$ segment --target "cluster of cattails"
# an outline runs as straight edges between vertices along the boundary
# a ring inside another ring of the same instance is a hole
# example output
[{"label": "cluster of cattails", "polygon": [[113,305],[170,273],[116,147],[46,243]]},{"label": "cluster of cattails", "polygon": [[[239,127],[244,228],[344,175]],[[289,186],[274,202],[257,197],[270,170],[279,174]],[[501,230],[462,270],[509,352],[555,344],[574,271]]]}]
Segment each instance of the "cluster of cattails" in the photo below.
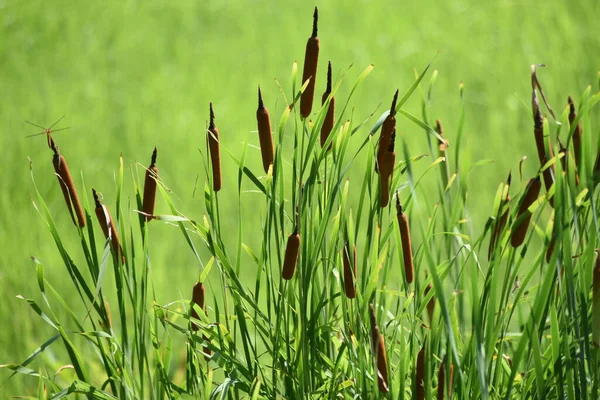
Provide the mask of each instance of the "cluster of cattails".
[{"label": "cluster of cattails", "polygon": [[498,211],[497,217],[492,234],[489,245],[488,256],[488,260],[490,260],[496,246],[504,229],[508,220],[510,208],[509,207],[509,203],[511,199],[509,193],[511,182],[511,173],[509,173],[502,195]]},{"label": "cluster of cattails", "polygon": [[[324,146],[334,126],[335,98],[335,96],[332,96],[329,103],[326,115],[321,128],[320,137],[320,142],[322,148]],[[332,73],[331,60],[328,64],[327,78],[327,82],[326,89],[322,97],[322,105],[324,105],[331,94],[332,90]],[[332,146],[331,142],[326,150],[330,150]]]},{"label": "cluster of cattails", "polygon": [[219,132],[215,125],[215,118],[212,101],[210,104],[210,116],[209,127],[207,133],[207,138],[211,161],[213,180],[213,191],[218,192],[221,188],[222,183],[221,164],[220,149],[219,136]]},{"label": "cluster of cattails", "polygon": [[154,218],[154,211],[156,195],[157,184],[158,174],[158,168],[156,167],[157,151],[155,146],[151,158],[151,162],[150,166],[146,169],[145,178],[144,189],[143,204],[142,211],[143,211],[145,220],[148,221]]},{"label": "cluster of cattails", "polygon": [[[532,66],[531,78],[532,88],[532,110],[534,125],[534,135],[540,166],[543,167],[549,160],[546,149],[546,146],[544,138],[543,119],[541,112],[539,101],[537,93],[537,89],[541,87],[537,79],[535,68],[535,66]],[[549,192],[553,182],[553,173],[555,173],[555,167],[553,164],[542,172],[547,193]],[[549,197],[549,204],[553,207],[554,202],[552,197]]]},{"label": "cluster of cattails", "polygon": [[344,285],[345,293],[348,298],[352,299],[356,297],[356,273],[357,269],[356,262],[356,248],[355,244],[351,250],[350,245],[348,241],[345,244],[343,251],[343,261],[344,281]]},{"label": "cluster of cattails", "polygon": [[522,195],[516,219],[512,226],[511,233],[511,245],[516,248],[520,246],[524,241],[532,214],[528,209],[537,199],[541,188],[541,181],[539,175],[529,180],[524,192]]},{"label": "cluster of cattails", "polygon": [[414,278],[414,273],[412,251],[410,232],[408,221],[408,217],[404,214],[397,191],[396,194],[396,198],[397,218],[399,226],[403,253],[404,268],[405,270],[405,277],[408,284],[412,283]]},{"label": "cluster of cattails", "polygon": [[121,261],[121,263],[125,264],[125,255],[122,248],[116,228],[114,221],[107,207],[102,203],[96,190],[92,188],[95,205],[95,212],[100,225],[106,239],[110,240],[111,249],[116,259]]},{"label": "cluster of cattails", "polygon": [[387,365],[387,358],[385,348],[384,336],[380,331],[377,323],[374,307],[371,303],[370,308],[371,336],[373,354],[376,356],[377,379],[379,391],[383,393],[389,392],[388,370]]},{"label": "cluster of cattails", "polygon": [[302,82],[304,83],[308,80],[308,84],[301,96],[300,105],[301,116],[306,119],[310,114],[312,110],[315,88],[319,51],[319,39],[317,35],[318,27],[318,9],[315,7],[313,18],[313,24],[312,33],[307,42],[306,48]]},{"label": "cluster of cattails", "polygon": [[[193,286],[192,298],[192,302],[206,313],[205,304],[205,287],[202,282],[198,282]],[[204,346],[205,359],[209,359],[211,351],[207,346]],[[197,320],[200,319],[198,314],[196,310],[192,307],[191,316]],[[199,329],[198,325],[192,323],[191,327],[194,332],[198,331]],[[203,339],[208,342],[208,337],[205,335],[203,335]]]},{"label": "cluster of cattails", "polygon": [[282,278],[289,281],[293,277],[296,267],[300,244],[300,236],[297,226],[294,231],[288,238],[285,252],[284,261],[282,272]]},{"label": "cluster of cattails", "polygon": [[82,228],[85,227],[85,217],[74,183],[72,176],[69,170],[68,165],[63,155],[59,151],[58,147],[51,136],[48,133],[48,145],[54,151],[53,160],[53,164],[55,172],[58,178],[61,189],[71,217],[74,224]]},{"label": "cluster of cattails", "polygon": [[258,106],[256,114],[258,130],[263,166],[265,173],[268,173],[269,167],[273,164],[274,156],[274,149],[270,118],[269,112],[263,102],[261,90],[259,85],[258,90]]}]

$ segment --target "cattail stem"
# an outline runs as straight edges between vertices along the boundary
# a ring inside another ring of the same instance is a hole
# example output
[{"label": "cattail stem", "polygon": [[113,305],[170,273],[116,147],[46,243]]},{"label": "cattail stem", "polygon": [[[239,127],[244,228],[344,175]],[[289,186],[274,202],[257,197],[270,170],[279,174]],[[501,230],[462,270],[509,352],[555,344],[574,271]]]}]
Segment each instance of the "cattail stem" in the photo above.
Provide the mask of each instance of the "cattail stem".
[{"label": "cattail stem", "polygon": [[357,270],[356,261],[356,246],[353,247],[352,254],[352,260],[350,257],[350,246],[347,241],[344,246],[343,255],[344,284],[345,293],[348,298],[353,299],[356,297],[356,274]]},{"label": "cattail stem", "polygon": [[258,108],[256,114],[261,152],[263,166],[265,173],[268,173],[269,167],[273,164],[274,156],[274,148],[269,111],[264,105],[261,90],[259,85],[258,90]]},{"label": "cattail stem", "polygon": [[210,106],[210,121],[208,130],[207,135],[207,139],[209,147],[212,167],[213,181],[213,189],[216,193],[221,189],[222,183],[221,164],[220,153],[219,132],[215,125],[215,117],[213,109],[213,105],[211,101]]},{"label": "cattail stem", "polygon": [[122,246],[121,246],[114,221],[108,209],[101,201],[96,190],[92,188],[95,205],[95,212],[100,225],[106,239],[109,239],[111,244],[111,248],[116,259],[121,261],[123,265],[125,262],[125,257]]},{"label": "cattail stem", "polygon": [[282,272],[282,278],[286,280],[290,280],[293,276],[295,271],[299,250],[300,242],[300,236],[297,229],[288,237],[288,239],[284,258],[284,262]]},{"label": "cattail stem", "polygon": [[319,39],[317,35],[318,25],[318,10],[316,6],[313,17],[313,26],[312,33],[307,42],[306,48],[302,82],[303,84],[308,80],[310,81],[301,96],[300,105],[301,114],[303,118],[307,118],[311,113],[314,96],[316,78],[319,52]]},{"label": "cattail stem", "polygon": [[150,166],[146,169],[145,178],[144,188],[143,205],[142,210],[145,214],[144,217],[146,221],[151,221],[154,217],[154,211],[156,195],[157,184],[158,174],[158,169],[155,164],[156,164],[157,152],[157,148],[155,147],[152,154]]},{"label": "cattail stem", "polygon": [[[321,128],[320,142],[322,147],[324,146],[330,134],[333,129],[334,123],[335,101],[335,96],[332,96],[328,107],[326,115]],[[330,95],[332,91],[332,73],[331,60],[328,64],[327,81],[327,86],[325,91],[322,97],[322,105],[324,105]],[[332,146],[331,142],[327,149],[330,150]]]},{"label": "cattail stem", "polygon": [[409,284],[413,282],[414,274],[412,250],[409,225],[407,216],[403,212],[400,202],[399,197],[397,192],[396,197],[397,217],[399,226],[403,252],[404,267],[405,271],[405,276],[406,280]]},{"label": "cattail stem", "polygon": [[396,133],[395,134],[395,128],[391,136],[387,150],[382,156],[379,163],[380,173],[380,184],[381,188],[380,195],[380,205],[383,209],[389,204],[390,194],[390,187],[392,183],[396,154],[394,150]]},{"label": "cattail stem", "polygon": [[530,179],[521,198],[520,206],[518,211],[516,220],[513,224],[511,231],[511,245],[516,248],[520,246],[524,241],[532,214],[528,209],[537,199],[541,188],[541,183],[539,175],[534,178]]},{"label": "cattail stem", "polygon": [[[49,135],[48,140],[49,145],[54,152],[53,159],[53,166],[59,182],[60,187],[71,217],[74,224],[82,228],[85,227],[85,215],[77,194],[73,179],[64,156],[60,154],[58,147]],[[77,218],[77,222],[75,219],[75,214]]]}]

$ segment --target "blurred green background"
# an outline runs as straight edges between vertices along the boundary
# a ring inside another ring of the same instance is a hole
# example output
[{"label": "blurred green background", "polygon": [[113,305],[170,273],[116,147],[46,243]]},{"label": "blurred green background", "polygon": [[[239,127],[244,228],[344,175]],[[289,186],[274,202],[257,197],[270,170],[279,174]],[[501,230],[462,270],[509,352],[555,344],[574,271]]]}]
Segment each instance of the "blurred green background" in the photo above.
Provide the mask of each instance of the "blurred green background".
[{"label": "blurred green background", "polygon": [[[274,120],[278,121],[284,102],[274,77],[290,97],[290,70],[295,59],[302,69],[305,42],[311,31],[313,3],[264,1],[115,1],[93,2],[0,0],[0,147],[2,154],[0,205],[0,329],[0,364],[21,361],[51,335],[44,324],[17,295],[39,297],[31,255],[35,255],[46,267],[46,273],[68,300],[76,298],[50,234],[32,205],[33,188],[29,174],[29,156],[39,188],[57,222],[60,234],[70,236],[68,244],[77,253],[78,238],[64,208],[64,201],[51,166],[51,155],[42,136],[27,140],[24,136],[40,131],[25,123],[25,119],[47,127],[63,115],[67,115],[57,127],[72,127],[54,135],[80,187],[82,171],[88,188],[101,190],[109,207],[115,204],[114,176],[122,153],[126,167],[148,163],[153,146],[159,149],[158,164],[162,179],[172,190],[182,213],[199,218],[203,209],[202,191],[204,179],[200,149],[204,149],[209,100],[213,102],[223,145],[239,155],[244,139],[257,146],[255,114],[258,83]],[[530,95],[530,63],[546,63],[539,76],[551,104],[560,114],[569,94],[577,99],[588,84],[596,88],[600,66],[600,37],[597,31],[598,1],[432,1],[407,2],[366,0],[350,2],[334,1],[318,3],[320,14],[319,33],[321,48],[316,94],[321,97],[327,60],[331,60],[337,77],[351,65],[337,98],[344,98],[355,79],[371,62],[376,67],[352,99],[356,122],[365,118],[381,103],[377,116],[389,106],[394,90],[406,91],[414,79],[415,69],[420,71],[435,57],[431,68],[439,70],[429,116],[443,120],[452,153],[460,111],[459,83],[464,81],[466,114],[463,152],[473,160],[493,159],[495,163],[478,168],[470,176],[470,214],[476,227],[482,227],[491,211],[494,192],[511,167],[515,171],[522,155],[536,159],[528,107]],[[158,301],[163,302],[188,297],[199,268],[175,228],[157,224],[152,233],[152,262]],[[236,167],[224,154],[224,189],[220,194],[234,238],[236,223]],[[424,132],[403,117],[398,117],[398,130],[414,155],[429,152]],[[18,376],[0,388],[0,393],[19,394],[32,392],[37,381]],[[259,151],[250,147],[248,165],[258,176],[262,174]],[[405,108],[419,116],[421,94],[417,91]],[[242,197],[248,210],[256,209],[251,192]],[[125,195],[132,196],[131,173],[126,172]],[[532,162],[524,164],[524,173],[532,174],[538,164]],[[166,205],[158,199],[157,212],[167,213]],[[9,375],[0,369],[0,381]],[[193,196],[197,176],[198,193]]]}]

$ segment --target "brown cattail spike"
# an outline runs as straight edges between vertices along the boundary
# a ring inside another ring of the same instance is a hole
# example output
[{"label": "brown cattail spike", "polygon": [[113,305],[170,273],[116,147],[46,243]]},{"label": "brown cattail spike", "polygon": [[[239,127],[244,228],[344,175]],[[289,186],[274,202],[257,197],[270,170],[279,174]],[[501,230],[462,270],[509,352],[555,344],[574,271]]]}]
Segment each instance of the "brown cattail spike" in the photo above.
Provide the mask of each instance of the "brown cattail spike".
[{"label": "brown cattail spike", "polygon": [[425,374],[426,362],[425,358],[426,342],[424,342],[422,348],[419,352],[417,358],[415,369],[415,398],[418,400],[424,400],[426,395],[425,384]]},{"label": "brown cattail spike", "polygon": [[[546,150],[546,145],[544,140],[543,119],[537,94],[537,89],[539,86],[536,75],[535,67],[532,67],[531,80],[532,78],[532,111],[534,123],[534,135],[540,166],[543,167],[549,160]],[[544,170],[543,173],[544,182],[547,192],[549,191],[553,183],[553,173],[555,173],[555,168],[554,165]],[[549,204],[553,207],[554,202],[552,196],[549,199]]]},{"label": "brown cattail spike", "polygon": [[213,105],[211,101],[210,106],[210,119],[209,128],[207,134],[207,140],[208,142],[211,160],[213,179],[213,191],[218,192],[221,188],[222,183],[221,164],[220,153],[219,132],[215,125],[215,117],[213,109]]},{"label": "brown cattail spike", "polygon": [[[579,170],[581,163],[581,150],[582,140],[581,136],[582,134],[581,125],[578,121],[577,125],[573,131],[572,140],[575,160],[575,164]],[[576,110],[573,100],[569,95],[568,101],[569,107],[569,124],[573,125],[577,117]]]},{"label": "brown cattail spike", "polygon": [[394,150],[396,133],[395,132],[395,127],[391,135],[388,147],[382,156],[379,163],[380,173],[380,183],[381,187],[380,196],[380,205],[383,209],[389,204],[390,192],[390,187],[392,183],[396,154]]},{"label": "brown cattail spike", "polygon": [[268,174],[269,166],[273,164],[274,156],[274,148],[271,127],[270,117],[268,109],[264,105],[261,90],[259,85],[258,90],[258,108],[256,114],[261,152],[264,172]]},{"label": "brown cattail spike", "polygon": [[[60,154],[58,147],[52,138],[48,134],[48,145],[54,151],[53,160],[53,166],[59,182],[60,187],[71,217],[74,224],[82,228],[85,227],[85,215],[77,194],[73,179],[64,156]],[[76,222],[75,215],[77,219]]]},{"label": "brown cattail spike", "polygon": [[385,393],[389,392],[387,360],[384,337],[377,326],[375,311],[373,306],[371,303],[370,308],[371,334],[372,348],[373,352],[376,356],[377,374],[378,388],[380,392]]},{"label": "brown cattail spike", "polygon": [[447,400],[452,398],[453,369],[453,365],[454,364],[450,363],[449,368],[449,372],[448,376],[449,380],[447,389],[445,392],[444,388],[446,387],[446,371],[447,357],[445,356],[440,366],[438,374],[438,384],[436,400],[444,400],[444,394],[448,395],[447,396]]},{"label": "brown cattail spike", "polygon": [[596,347],[600,347],[600,249],[597,249],[598,254],[597,255],[595,265],[593,271],[592,305],[592,337],[593,343]]},{"label": "brown cattail spike", "polygon": [[389,147],[390,142],[392,134],[395,130],[396,124],[395,113],[396,115],[396,104],[399,91],[396,89],[392,102],[389,113],[382,124],[378,149],[376,170],[378,171],[381,167],[379,164],[381,163],[381,159],[386,151]]},{"label": "brown cattail spike", "polygon": [[511,199],[509,192],[511,181],[511,173],[510,171],[506,183],[506,189],[505,187],[506,194],[505,198],[501,200],[500,205],[498,211],[497,221],[496,221],[490,241],[488,253],[488,260],[490,260],[501,234],[505,227],[508,220],[510,207],[508,205]]},{"label": "brown cattail spike", "polygon": [[302,82],[303,84],[308,80],[310,81],[301,96],[300,105],[301,114],[303,118],[307,118],[311,113],[315,87],[319,52],[319,38],[317,37],[318,23],[318,10],[316,6],[313,17],[313,25],[312,34],[307,41]]},{"label": "brown cattail spike", "polygon": [[120,260],[124,265],[125,261],[125,256],[121,245],[119,239],[116,227],[108,209],[105,205],[103,205],[95,189],[92,189],[95,203],[95,212],[100,225],[106,239],[110,240],[112,251],[117,260]]},{"label": "brown cattail spike", "polygon": [[[435,307],[435,296],[433,296],[428,302],[426,308],[430,323],[432,324]],[[433,288],[432,284],[430,282],[426,287],[424,293],[424,297],[426,297]]]},{"label": "brown cattail spike", "polygon": [[414,276],[412,250],[409,225],[407,216],[403,212],[402,207],[400,203],[399,197],[396,191],[396,197],[397,217],[399,226],[403,252],[404,267],[405,271],[405,277],[408,284],[412,283]]},{"label": "brown cattail spike", "polygon": [[[203,310],[205,306],[205,288],[202,282],[198,282],[193,286],[192,301],[193,303]],[[191,312],[192,317],[196,319],[200,319],[200,318],[196,310],[192,307],[192,314]],[[198,331],[199,327],[195,324],[191,324],[193,331]]]},{"label": "brown cattail spike", "polygon": [[356,297],[356,268],[357,270],[356,261],[356,247],[355,245],[352,251],[352,259],[350,256],[350,246],[348,242],[346,242],[344,247],[343,256],[344,282],[345,293],[348,298],[352,299]]},{"label": "brown cattail spike", "polygon": [[284,259],[284,263],[282,271],[282,278],[286,280],[290,280],[293,276],[295,271],[298,255],[300,243],[300,236],[296,229],[288,238]]},{"label": "brown cattail spike", "polygon": [[534,178],[529,180],[521,199],[516,221],[513,224],[511,231],[511,245],[516,248],[520,246],[524,241],[532,214],[527,209],[537,200],[541,187],[541,183],[539,175]]},{"label": "brown cattail spike", "polygon": [[[321,128],[321,133],[320,137],[321,147],[323,147],[333,129],[334,124],[335,102],[335,96],[332,96],[328,107],[326,115]],[[330,60],[328,64],[327,83],[326,91],[325,91],[322,97],[322,105],[324,105],[331,93],[332,89],[332,69]],[[326,150],[330,150],[332,146],[331,142]]]},{"label": "brown cattail spike", "polygon": [[158,169],[156,166],[157,152],[157,148],[155,147],[152,154],[150,166],[146,169],[145,178],[144,188],[143,205],[142,210],[145,214],[144,217],[147,222],[154,218],[154,211],[156,195],[157,184],[158,174]]}]

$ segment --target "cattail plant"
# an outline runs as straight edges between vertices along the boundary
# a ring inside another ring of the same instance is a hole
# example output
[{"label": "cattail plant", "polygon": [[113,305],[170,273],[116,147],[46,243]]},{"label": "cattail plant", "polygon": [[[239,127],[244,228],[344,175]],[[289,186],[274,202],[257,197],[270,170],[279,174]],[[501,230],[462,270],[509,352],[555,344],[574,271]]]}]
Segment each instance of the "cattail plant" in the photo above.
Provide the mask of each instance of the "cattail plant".
[{"label": "cattail plant", "polygon": [[593,177],[595,181],[595,185],[599,183],[600,183],[600,151],[598,151],[595,161],[593,171]]},{"label": "cattail plant", "polygon": [[[321,147],[323,147],[333,129],[334,123],[335,101],[335,96],[332,96],[328,107],[326,115],[321,128],[321,132],[320,139]],[[328,64],[327,80],[327,84],[326,89],[322,97],[322,105],[324,105],[330,95],[332,91],[332,73],[331,60]],[[332,146],[331,142],[327,149],[330,150]]]},{"label": "cattail plant", "polygon": [[115,257],[123,264],[125,263],[125,257],[118,235],[114,221],[108,209],[101,201],[96,190],[92,188],[95,205],[95,212],[102,230],[105,236],[105,238],[110,240],[111,248]]},{"label": "cattail plant", "polygon": [[488,260],[490,260],[497,244],[501,234],[505,227],[508,220],[510,208],[508,204],[511,200],[509,192],[511,183],[511,172],[509,172],[505,188],[503,193],[503,197],[500,202],[497,219],[493,230],[489,245],[488,254]]},{"label": "cattail plant", "polygon": [[351,251],[349,242],[346,242],[344,246],[343,255],[344,284],[345,293],[348,298],[352,299],[356,297],[356,288],[355,284],[356,278],[356,246],[353,247],[352,252],[352,259],[350,256]]},{"label": "cattail plant", "polygon": [[374,307],[371,303],[370,308],[371,336],[373,353],[376,355],[377,374],[378,388],[380,392],[385,393],[389,392],[388,374],[387,363],[387,358],[385,348],[384,336],[380,331],[377,324]]},{"label": "cattail plant", "polygon": [[395,134],[395,128],[391,135],[388,148],[381,158],[379,166],[380,172],[380,184],[381,188],[380,193],[380,205],[383,209],[389,204],[390,194],[390,187],[392,183],[394,167],[396,158],[395,148],[395,142],[396,132]]},{"label": "cattail plant", "polygon": [[415,371],[415,398],[418,400],[424,400],[426,395],[425,385],[426,363],[425,356],[426,344],[426,340],[425,340],[421,349],[418,354],[416,362]]},{"label": "cattail plant", "polygon": [[[58,178],[59,184],[73,222],[77,227],[77,225],[82,228],[85,227],[85,216],[80,202],[77,193],[68,165],[63,155],[59,151],[58,147],[50,135],[48,135],[48,145],[54,151],[53,160],[54,171]],[[77,222],[75,219],[75,213],[77,217]]]},{"label": "cattail plant", "polygon": [[[202,282],[197,282],[193,288],[192,298],[192,302],[200,308],[206,313],[205,304],[205,287]],[[203,350],[205,354],[205,359],[210,359],[211,350],[206,346],[204,346]],[[198,314],[196,310],[192,307],[191,316],[197,320],[200,319]],[[199,329],[198,325],[192,323],[191,327],[194,332],[198,331]],[[204,340],[208,341],[208,337],[206,335],[202,335]]]},{"label": "cattail plant", "polygon": [[150,166],[146,169],[145,178],[144,188],[143,205],[142,210],[144,214],[145,220],[148,221],[154,218],[154,211],[156,195],[157,184],[158,174],[158,168],[156,167],[157,149],[155,146],[151,158],[151,162]]},{"label": "cattail plant", "polygon": [[[578,170],[581,164],[581,146],[582,134],[581,125],[579,121],[577,125],[573,131],[572,138],[573,148],[575,160],[575,164]],[[573,125],[577,116],[575,106],[572,98],[569,95],[568,99],[569,109],[569,113],[568,117],[570,125]]]},{"label": "cattail plant", "polygon": [[[544,139],[543,119],[537,94],[537,90],[540,86],[535,71],[535,66],[532,66],[531,81],[532,79],[532,110],[534,125],[534,134],[538,156],[539,158],[541,168],[547,163],[549,159],[546,152],[546,147]],[[547,193],[553,185],[553,171],[555,174],[555,167],[553,165],[547,168],[542,172]],[[553,198],[549,196],[549,204],[553,207],[554,205]]]},{"label": "cattail plant", "polygon": [[593,343],[596,347],[600,347],[600,250],[597,250],[597,255],[594,269],[593,270],[593,278],[592,301],[592,337]]},{"label": "cattail plant", "polygon": [[264,105],[261,92],[260,85],[258,88],[258,108],[256,114],[261,152],[264,171],[267,173],[271,164],[273,164],[274,156],[274,148],[269,111]]},{"label": "cattail plant", "polygon": [[444,184],[444,190],[448,184],[449,178],[449,173],[447,155],[448,142],[444,136],[444,132],[442,124],[439,118],[436,121],[436,127],[435,129],[439,136],[444,140],[439,144],[438,149],[438,156],[444,158],[445,162],[440,164],[441,175],[443,184]]},{"label": "cattail plant", "polygon": [[[435,309],[435,294],[428,302],[426,306],[426,308],[430,323],[432,323]],[[426,297],[433,288],[432,284],[430,283],[429,282],[424,291],[424,297]]]},{"label": "cattail plant", "polygon": [[413,259],[412,254],[412,250],[409,226],[407,217],[404,213],[399,199],[398,192],[396,192],[396,198],[397,218],[399,226],[402,245],[404,266],[405,272],[405,277],[408,284],[412,283],[414,276]]},{"label": "cattail plant", "polygon": [[520,204],[516,219],[512,226],[511,233],[511,245],[516,248],[520,246],[524,241],[532,214],[528,209],[537,199],[541,188],[541,183],[539,175],[534,178],[530,179],[521,198]]},{"label": "cattail plant", "polygon": [[389,113],[386,117],[381,127],[380,139],[379,139],[377,156],[376,171],[379,171],[382,160],[385,156],[385,152],[388,150],[393,132],[395,132],[396,122],[395,116],[396,112],[396,104],[398,96],[398,90],[396,90],[392,102]]},{"label": "cattail plant", "polygon": [[213,182],[213,191],[218,192],[221,188],[222,183],[221,164],[220,153],[219,132],[215,125],[215,117],[213,109],[213,105],[210,101],[210,119],[209,126],[207,134],[207,139],[209,147],[211,162],[212,166]]},{"label": "cattail plant", "polygon": [[448,376],[449,380],[447,390],[445,390],[446,382],[446,370],[447,356],[445,356],[440,366],[438,373],[437,400],[444,400],[444,395],[446,394],[448,399],[452,398],[453,369],[453,365],[454,364],[450,363],[449,368],[449,372]]},{"label": "cattail plant", "polygon": [[318,59],[319,53],[319,39],[317,35],[318,25],[318,10],[316,6],[315,8],[313,16],[313,26],[312,33],[307,42],[306,48],[302,82],[310,81],[301,96],[300,107],[302,117],[307,118],[311,113],[314,95],[317,72]]},{"label": "cattail plant", "polygon": [[300,237],[297,226],[294,231],[288,238],[287,244],[285,252],[284,261],[282,272],[282,278],[286,280],[290,280],[293,276],[295,271],[298,255],[300,244]]}]

